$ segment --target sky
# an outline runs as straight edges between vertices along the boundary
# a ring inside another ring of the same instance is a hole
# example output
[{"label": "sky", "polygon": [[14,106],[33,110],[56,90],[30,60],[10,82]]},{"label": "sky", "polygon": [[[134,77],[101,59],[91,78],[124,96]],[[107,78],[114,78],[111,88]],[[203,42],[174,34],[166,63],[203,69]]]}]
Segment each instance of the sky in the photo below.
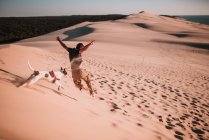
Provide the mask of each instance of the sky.
[{"label": "sky", "polygon": [[145,11],[157,14],[176,15],[209,15],[209,0],[102,0],[45,0],[0,0],[0,17],[16,17],[39,16],[49,16],[72,15],[93,15],[116,14],[130,14],[137,13],[141,11]]}]

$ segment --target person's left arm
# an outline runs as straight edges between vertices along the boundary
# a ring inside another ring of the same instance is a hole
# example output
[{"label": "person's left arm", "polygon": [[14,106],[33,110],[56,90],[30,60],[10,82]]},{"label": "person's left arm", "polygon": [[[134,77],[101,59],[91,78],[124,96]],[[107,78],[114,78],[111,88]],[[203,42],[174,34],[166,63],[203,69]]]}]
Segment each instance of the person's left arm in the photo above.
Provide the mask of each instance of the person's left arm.
[{"label": "person's left arm", "polygon": [[80,49],[81,52],[85,51],[90,47],[88,46],[94,45],[92,44],[96,41],[94,40],[92,41],[88,44],[84,46],[84,47]]}]

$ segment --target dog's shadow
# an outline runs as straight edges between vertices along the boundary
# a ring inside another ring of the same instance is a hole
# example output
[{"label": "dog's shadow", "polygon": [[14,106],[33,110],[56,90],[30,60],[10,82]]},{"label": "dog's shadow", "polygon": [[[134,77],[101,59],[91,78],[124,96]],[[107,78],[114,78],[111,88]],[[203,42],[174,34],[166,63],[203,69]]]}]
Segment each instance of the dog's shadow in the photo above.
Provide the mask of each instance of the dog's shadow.
[{"label": "dog's shadow", "polygon": [[0,80],[1,80],[11,83],[17,87],[18,87],[24,83],[25,79],[17,75],[5,70],[1,69],[0,68],[0,73],[3,73],[3,75],[0,75]]},{"label": "dog's shadow", "polygon": [[[1,69],[0,70],[0,80],[11,83],[17,87],[19,87],[27,80],[17,75],[5,70]],[[37,85],[46,89],[48,89],[61,96],[64,96],[70,99],[77,101],[78,100],[74,98],[60,92],[55,90],[39,84],[37,84]],[[33,89],[36,90],[38,89]]]}]

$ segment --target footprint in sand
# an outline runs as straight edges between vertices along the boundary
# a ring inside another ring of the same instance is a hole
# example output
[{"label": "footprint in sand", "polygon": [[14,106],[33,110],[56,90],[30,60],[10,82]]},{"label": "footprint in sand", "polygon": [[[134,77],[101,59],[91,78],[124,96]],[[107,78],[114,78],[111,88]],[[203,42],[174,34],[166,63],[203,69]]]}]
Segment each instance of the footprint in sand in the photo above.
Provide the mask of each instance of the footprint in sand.
[{"label": "footprint in sand", "polygon": [[142,127],[143,127],[143,125],[139,123],[137,123],[137,126]]},{"label": "footprint in sand", "polygon": [[114,112],[118,109],[120,109],[116,103],[112,102],[110,102],[111,104],[112,109],[109,111]]},{"label": "footprint in sand", "polygon": [[100,97],[99,96],[99,100],[106,100],[104,98]]}]

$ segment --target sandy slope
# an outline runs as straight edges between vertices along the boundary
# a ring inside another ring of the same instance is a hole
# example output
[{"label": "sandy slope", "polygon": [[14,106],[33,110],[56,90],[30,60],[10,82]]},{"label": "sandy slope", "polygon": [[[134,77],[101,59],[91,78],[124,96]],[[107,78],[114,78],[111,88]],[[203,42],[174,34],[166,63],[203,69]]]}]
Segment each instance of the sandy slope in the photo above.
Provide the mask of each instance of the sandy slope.
[{"label": "sandy slope", "polygon": [[[1,113],[0,122],[0,139],[6,139],[90,139],[132,140],[169,139],[209,139],[209,108],[209,50],[200,48],[208,48],[209,44],[209,28],[208,26],[190,22],[184,20],[158,16],[150,13],[144,12],[145,13],[134,14],[122,20],[90,23],[86,22],[67,28],[41,36],[29,39],[23,40],[14,44],[4,45],[0,46],[0,109]],[[17,88],[16,86],[29,76],[31,72],[27,65],[28,58],[35,69],[42,70],[47,70],[58,69],[62,66],[69,67],[68,53],[58,45],[54,38],[58,35],[63,38],[65,42],[69,47],[73,47],[79,42],[88,43],[86,42],[95,39],[96,43],[83,54],[84,60],[83,67],[91,73],[92,82],[95,92],[95,98],[89,96],[87,91],[80,92],[73,84],[69,68],[68,76],[63,78],[62,82],[65,88],[58,93],[56,86],[46,81],[41,81],[29,88]]]}]

